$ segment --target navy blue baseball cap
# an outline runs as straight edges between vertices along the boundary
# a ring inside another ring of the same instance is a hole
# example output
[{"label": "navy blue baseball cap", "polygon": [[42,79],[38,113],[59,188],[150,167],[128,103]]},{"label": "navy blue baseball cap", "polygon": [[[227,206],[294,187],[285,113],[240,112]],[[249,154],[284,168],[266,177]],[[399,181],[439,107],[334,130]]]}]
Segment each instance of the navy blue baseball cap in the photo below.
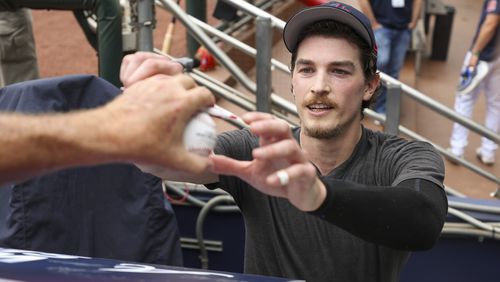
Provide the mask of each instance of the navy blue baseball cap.
[{"label": "navy blue baseball cap", "polygon": [[369,20],[363,13],[351,6],[337,1],[332,1],[327,3],[304,9],[293,16],[288,20],[284,28],[283,34],[283,38],[286,48],[292,53],[297,47],[300,31],[305,27],[315,22],[323,20],[331,20],[339,22],[351,27],[373,50],[376,56],[377,52],[377,47],[371,25]]}]

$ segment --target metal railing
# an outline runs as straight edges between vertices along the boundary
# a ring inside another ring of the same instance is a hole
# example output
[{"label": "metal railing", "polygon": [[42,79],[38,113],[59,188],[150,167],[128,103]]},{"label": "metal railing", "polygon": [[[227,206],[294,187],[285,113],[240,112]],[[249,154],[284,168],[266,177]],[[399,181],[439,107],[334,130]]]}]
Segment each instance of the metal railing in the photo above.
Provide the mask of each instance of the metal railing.
[{"label": "metal railing", "polygon": [[[157,0],[156,2],[160,4],[159,7],[166,8],[171,12],[181,21],[191,34],[195,38],[199,40],[233,76],[236,80],[242,84],[246,89],[255,94],[257,90],[256,83],[249,79],[233,61],[193,22],[189,18],[187,14],[172,0]],[[291,114],[296,114],[296,108],[294,104],[283,98],[271,92],[269,101],[271,102],[273,106],[278,106],[283,110]],[[256,9],[262,12],[261,14],[263,18],[277,18],[255,7]],[[246,7],[250,4],[246,2],[242,1]]]},{"label": "metal railing", "polygon": [[[479,175],[495,183],[500,185],[500,178],[462,158],[457,158],[438,145],[399,124],[399,100],[393,101],[393,99],[400,99],[400,95],[405,95],[442,116],[460,124],[480,135],[490,139],[500,144],[500,135],[472,120],[460,115],[453,110],[415,89],[383,73],[380,73],[382,82],[386,85],[391,86],[392,90],[387,97],[388,102],[395,106],[388,107],[387,117],[380,115],[369,109],[365,109],[365,115],[386,124],[385,130],[393,134],[404,134],[412,138],[432,143],[442,155],[464,166]],[[226,67],[233,77],[254,94],[257,93],[256,84],[248,78],[230,58],[211,41],[207,34],[214,36],[247,54],[256,57],[257,62],[263,53],[250,46],[188,15],[172,0],[157,0],[156,2],[159,6],[167,9],[180,19],[187,29],[207,47],[224,67]],[[222,0],[225,2],[259,20],[268,20],[272,23],[268,28],[277,28],[282,31],[285,22],[271,14],[256,7],[249,3],[242,0]],[[297,117],[295,105],[271,92],[269,101],[273,106]],[[253,110],[257,108],[247,104],[252,101],[243,98],[244,94],[238,93],[238,99],[228,97],[235,91],[225,89],[221,95],[239,104],[246,109]],[[257,69],[257,73],[271,69],[271,66],[285,73],[290,73],[286,65],[272,58],[267,65],[262,65]],[[263,29],[257,29],[257,38],[270,31]],[[202,80],[202,73],[196,73],[198,81]],[[267,99],[261,95],[257,95],[257,105],[260,99]],[[211,85],[210,90],[219,91],[218,87]],[[271,83],[269,80],[261,83]],[[273,111],[277,114],[281,111]]]}]

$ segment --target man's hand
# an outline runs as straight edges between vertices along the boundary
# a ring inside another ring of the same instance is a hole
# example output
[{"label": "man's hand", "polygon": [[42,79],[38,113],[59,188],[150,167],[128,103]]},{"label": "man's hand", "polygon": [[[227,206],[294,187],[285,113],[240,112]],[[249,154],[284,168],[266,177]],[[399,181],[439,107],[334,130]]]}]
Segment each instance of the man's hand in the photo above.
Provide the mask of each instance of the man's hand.
[{"label": "man's hand", "polygon": [[410,23],[409,21],[408,28],[408,29],[412,30],[416,28],[417,24],[417,21],[411,21]]},{"label": "man's hand", "polygon": [[123,59],[120,71],[120,78],[125,88],[129,87],[133,84],[144,79],[158,74],[162,74],[170,76],[176,75],[182,73],[183,68],[181,64],[171,60],[165,56],[160,55],[150,52],[138,52],[125,56]]},{"label": "man's hand", "polygon": [[463,66],[462,64],[461,72],[463,72],[466,70],[471,68],[471,67],[475,69],[478,63],[479,59],[479,58],[478,54],[476,54],[470,51],[468,51],[465,56],[464,59]]},{"label": "man's hand", "polygon": [[371,25],[372,23],[372,28],[374,31],[383,27],[382,25],[375,20],[375,21],[372,22]]},{"label": "man's hand", "polygon": [[[242,117],[250,126],[251,132],[260,137],[260,147],[253,150],[253,161],[240,161],[219,155],[212,155],[213,173],[233,175],[242,179],[262,192],[268,195],[287,198],[297,208],[304,211],[311,211],[317,209],[326,198],[326,189],[317,176],[315,167],[309,162],[305,153],[294,139],[287,123],[278,119],[273,119],[271,115],[263,113],[248,113]],[[278,171],[285,171],[289,179],[287,185],[282,185],[278,175]]]},{"label": "man's hand", "polygon": [[[144,164],[159,165],[171,169],[195,173],[199,173],[207,169],[209,159],[186,151],[183,142],[183,133],[187,123],[197,111],[203,108],[213,106],[215,99],[208,89],[204,87],[198,87],[188,75],[180,75],[172,77],[161,75],[155,75],[144,80],[135,82],[126,88],[124,92],[113,101],[104,107],[103,126],[107,126],[118,152],[123,152],[123,157],[127,161]],[[131,77],[140,77],[149,71],[143,71],[142,74],[135,72]]]}]

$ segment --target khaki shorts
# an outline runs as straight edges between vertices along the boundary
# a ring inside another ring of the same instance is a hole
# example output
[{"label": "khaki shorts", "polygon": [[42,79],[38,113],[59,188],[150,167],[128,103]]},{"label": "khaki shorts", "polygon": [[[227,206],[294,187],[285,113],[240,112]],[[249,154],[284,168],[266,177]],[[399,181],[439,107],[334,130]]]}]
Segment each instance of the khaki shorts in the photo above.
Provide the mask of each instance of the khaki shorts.
[{"label": "khaki shorts", "polygon": [[0,11],[0,86],[11,84],[17,82],[39,78],[36,54],[35,44],[33,34],[31,12],[27,9],[22,9],[15,11]]}]

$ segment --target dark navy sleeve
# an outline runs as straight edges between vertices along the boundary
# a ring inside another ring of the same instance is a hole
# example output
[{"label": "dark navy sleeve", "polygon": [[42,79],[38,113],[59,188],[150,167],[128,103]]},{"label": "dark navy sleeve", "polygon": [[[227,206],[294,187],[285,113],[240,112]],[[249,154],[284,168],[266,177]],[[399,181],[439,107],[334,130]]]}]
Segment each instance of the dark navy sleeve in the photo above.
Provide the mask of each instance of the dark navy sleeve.
[{"label": "dark navy sleeve", "polygon": [[407,180],[396,186],[385,186],[387,187],[365,185],[323,177],[322,181],[327,189],[327,197],[319,208],[311,213],[340,227],[358,237],[370,242],[401,250],[423,250],[430,249],[438,239],[443,226],[447,211],[447,200],[444,190],[434,183],[426,180],[418,179]]}]

